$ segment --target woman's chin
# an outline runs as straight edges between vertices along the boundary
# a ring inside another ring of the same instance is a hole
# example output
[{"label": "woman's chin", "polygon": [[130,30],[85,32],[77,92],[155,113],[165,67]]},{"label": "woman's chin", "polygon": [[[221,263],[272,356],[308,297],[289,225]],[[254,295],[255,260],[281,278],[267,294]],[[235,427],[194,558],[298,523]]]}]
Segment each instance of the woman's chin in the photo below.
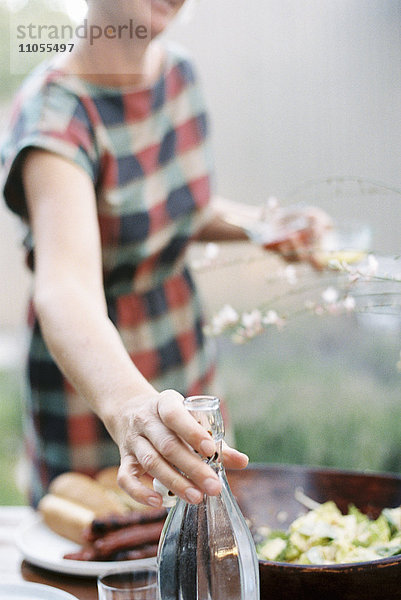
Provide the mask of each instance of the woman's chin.
[{"label": "woman's chin", "polygon": [[151,0],[151,37],[154,37],[159,34],[162,33],[171,22],[184,2],[177,0]]},{"label": "woman's chin", "polygon": [[152,10],[158,11],[170,16],[174,16],[177,11],[184,3],[182,0],[150,0],[150,5],[151,3]]}]

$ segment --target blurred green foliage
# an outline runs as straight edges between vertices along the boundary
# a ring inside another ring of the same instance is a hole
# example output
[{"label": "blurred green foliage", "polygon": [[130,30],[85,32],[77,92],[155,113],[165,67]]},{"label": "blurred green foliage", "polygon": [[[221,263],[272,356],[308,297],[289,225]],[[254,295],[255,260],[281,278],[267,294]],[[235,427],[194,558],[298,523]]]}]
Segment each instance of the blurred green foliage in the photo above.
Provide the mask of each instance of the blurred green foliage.
[{"label": "blurred green foliage", "polygon": [[0,441],[0,471],[1,475],[0,494],[0,505],[8,505],[25,504],[25,499],[16,482],[16,472],[19,458],[21,454],[22,442],[22,390],[21,375],[18,371],[12,370],[4,370],[0,372],[0,428],[1,432]]},{"label": "blurred green foliage", "polygon": [[401,472],[401,429],[399,425],[401,412],[401,376],[396,367],[400,351],[399,327],[373,329],[366,323],[361,324],[353,314],[348,317],[323,318],[311,317],[294,322],[281,332],[272,331],[243,346],[234,347],[227,341],[220,341],[221,355],[221,380],[231,412],[237,446],[249,455],[251,461],[302,464],[361,470]]},{"label": "blurred green foliage", "polygon": [[15,91],[22,80],[22,76],[12,74],[10,71],[10,38],[9,15],[9,11],[4,5],[0,4],[0,46],[1,50],[0,55],[0,79],[1,83],[0,90],[0,100],[4,100],[10,97]]},{"label": "blurred green foliage", "polygon": [[[18,21],[17,12],[12,15],[5,0],[0,0],[0,101],[4,102],[12,96],[28,73],[33,68],[42,61],[44,57],[48,58],[51,54],[29,53],[24,53],[24,73],[17,74],[12,72],[10,59],[11,49],[15,52],[18,44],[18,40],[14,39],[11,29],[11,16]],[[37,19],[40,14],[40,20],[45,24],[49,22],[55,25],[71,23],[66,14],[62,9],[62,4],[54,0],[29,0],[26,4],[29,9],[29,13],[34,14]],[[22,14],[24,7],[22,2],[20,9]]]}]

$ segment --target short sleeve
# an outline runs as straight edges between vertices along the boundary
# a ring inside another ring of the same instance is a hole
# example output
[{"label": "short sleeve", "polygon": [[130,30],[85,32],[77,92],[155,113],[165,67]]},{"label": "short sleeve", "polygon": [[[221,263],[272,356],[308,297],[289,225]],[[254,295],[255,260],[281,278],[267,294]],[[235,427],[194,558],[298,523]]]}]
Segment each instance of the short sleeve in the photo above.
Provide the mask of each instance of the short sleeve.
[{"label": "short sleeve", "polygon": [[16,100],[14,111],[1,148],[4,184],[3,191],[5,200],[10,209],[24,218],[28,215],[21,175],[21,167],[28,148],[39,148],[57,154],[78,165],[88,173],[95,184],[98,172],[98,158],[93,129],[81,98],[70,90],[51,81],[35,87],[34,93],[21,93]]}]

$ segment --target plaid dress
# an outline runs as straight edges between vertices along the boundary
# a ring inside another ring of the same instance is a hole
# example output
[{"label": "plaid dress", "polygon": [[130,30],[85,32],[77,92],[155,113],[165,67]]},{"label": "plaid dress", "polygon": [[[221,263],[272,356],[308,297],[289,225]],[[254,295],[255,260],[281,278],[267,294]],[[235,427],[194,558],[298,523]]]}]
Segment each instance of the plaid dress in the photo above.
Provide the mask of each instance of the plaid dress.
[{"label": "plaid dress", "polygon": [[[20,174],[21,162],[27,147],[39,147],[65,157],[82,167],[93,180],[97,195],[98,219],[101,236],[104,284],[109,317],[117,327],[130,357],[141,372],[159,390],[173,388],[185,395],[207,393],[213,378],[214,360],[202,333],[202,314],[194,283],[185,264],[186,245],[208,219],[211,190],[207,119],[203,102],[191,63],[180,49],[168,45],[162,73],[153,86],[120,89],[94,85],[59,71],[50,64],[41,65],[26,81],[16,99],[11,123],[2,147],[2,161],[6,171],[4,193],[7,205],[27,222],[28,232],[26,239],[28,264],[34,269],[34,245],[30,232]],[[26,446],[31,476],[29,484],[31,502],[35,505],[46,489],[51,479],[66,470],[77,470],[91,474],[106,466],[118,464],[118,451],[102,424],[63,376],[50,354],[43,339],[38,321],[31,303],[29,314],[31,333],[28,366],[29,393],[26,425]]]}]

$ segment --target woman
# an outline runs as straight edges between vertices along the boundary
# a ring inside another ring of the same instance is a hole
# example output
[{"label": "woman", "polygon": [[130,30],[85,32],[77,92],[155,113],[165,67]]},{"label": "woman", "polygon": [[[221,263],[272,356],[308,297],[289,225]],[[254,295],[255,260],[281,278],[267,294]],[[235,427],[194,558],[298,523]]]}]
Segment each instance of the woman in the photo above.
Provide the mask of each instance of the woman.
[{"label": "woman", "polygon": [[[245,239],[244,231],[228,223],[211,209],[210,164],[206,114],[192,65],[182,51],[156,41],[186,0],[88,0],[87,29],[104,32],[95,42],[88,37],[76,40],[72,52],[38,68],[27,80],[18,96],[3,155],[7,176],[4,192],[7,203],[30,226],[27,241],[29,263],[35,275],[30,317],[32,336],[29,354],[30,397],[26,439],[31,466],[30,496],[35,506],[53,477],[66,470],[78,470],[92,474],[103,467],[117,463],[120,454],[119,484],[144,505],[161,506],[162,496],[142,484],[139,478],[146,471],[188,502],[199,503],[204,493],[218,494],[221,486],[214,472],[200,458],[214,453],[214,443],[182,406],[183,396],[209,392],[215,364],[203,337],[201,312],[196,291],[184,261],[184,251],[190,240]],[[248,457],[226,446],[224,460],[228,468],[243,468]],[[130,40],[124,25],[128,20],[141,35]]]}]

